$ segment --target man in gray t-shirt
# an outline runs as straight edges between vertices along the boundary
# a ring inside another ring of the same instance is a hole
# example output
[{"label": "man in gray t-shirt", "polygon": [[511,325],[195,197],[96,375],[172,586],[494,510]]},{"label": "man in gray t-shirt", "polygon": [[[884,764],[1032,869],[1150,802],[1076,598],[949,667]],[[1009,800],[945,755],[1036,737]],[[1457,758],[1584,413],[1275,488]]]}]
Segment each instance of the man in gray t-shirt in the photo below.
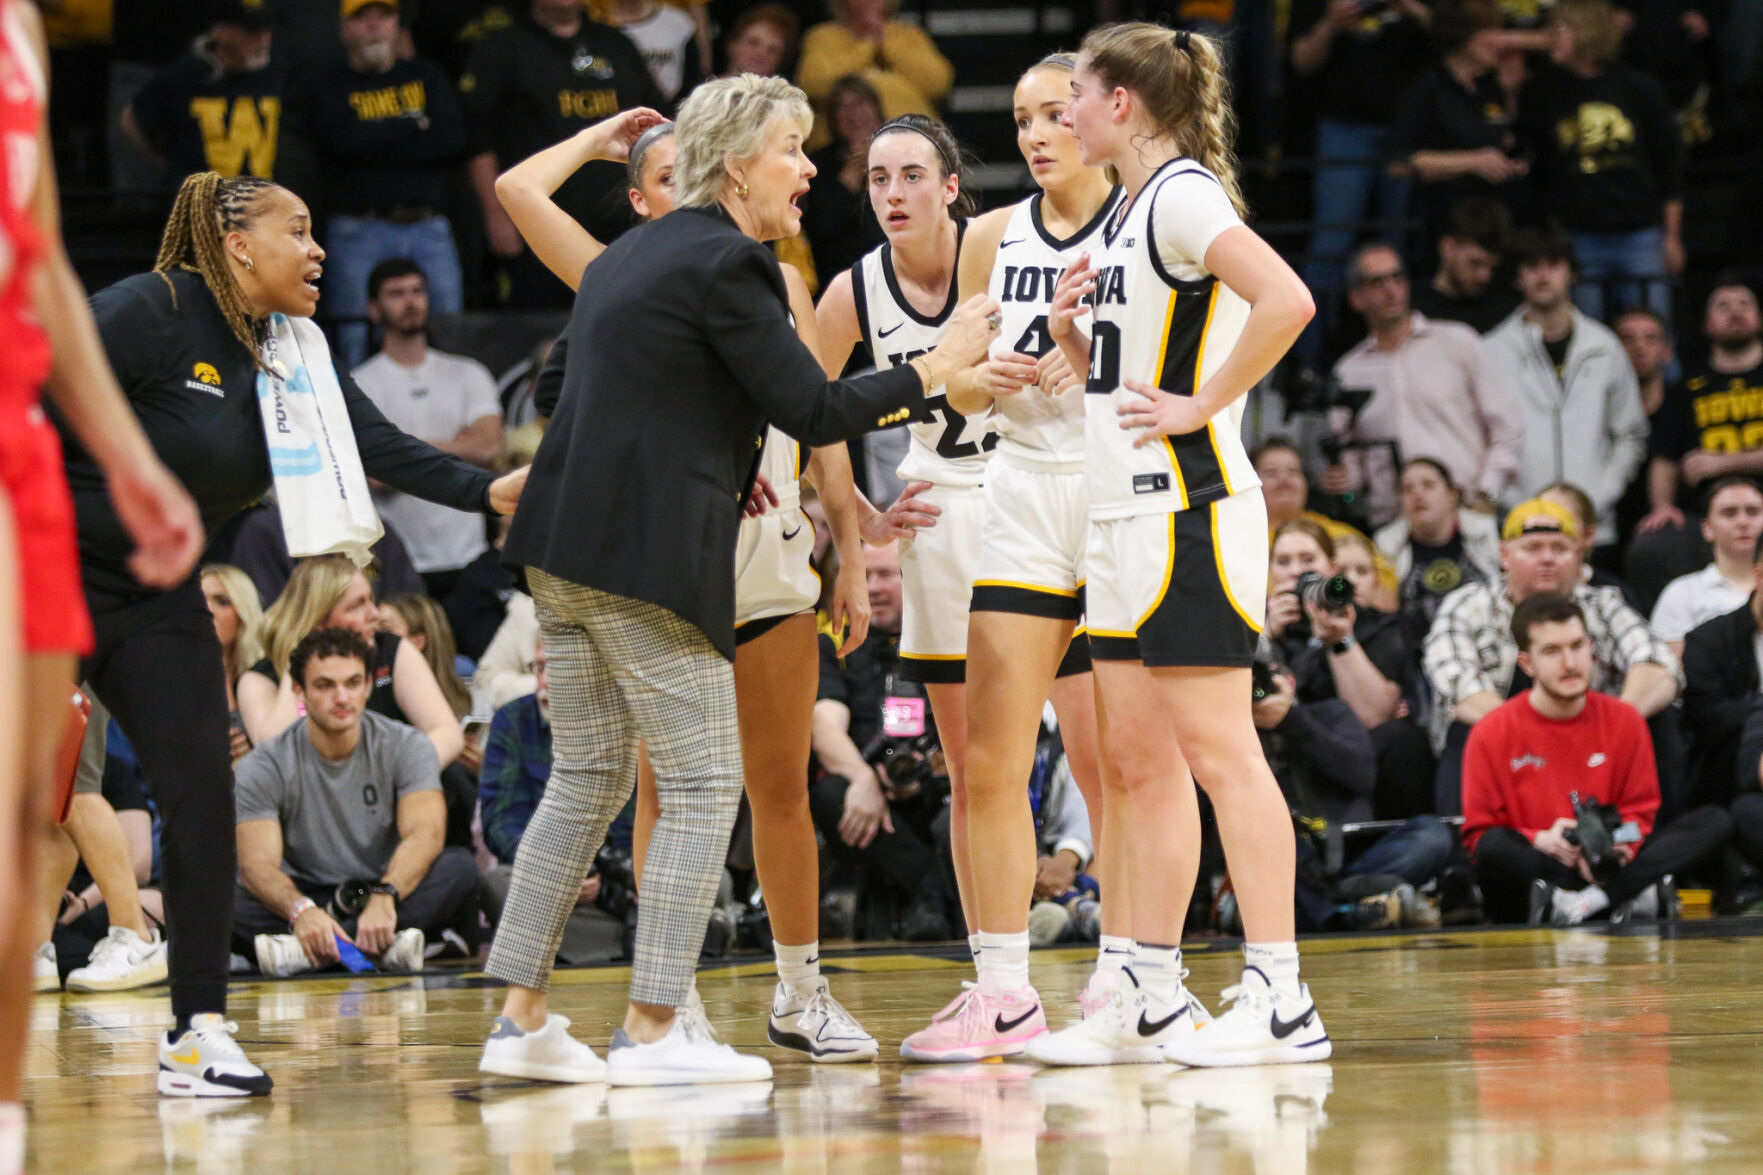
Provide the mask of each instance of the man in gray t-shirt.
[{"label": "man in gray t-shirt", "polygon": [[236,766],[237,841],[241,882],[234,905],[235,948],[256,958],[265,974],[285,975],[337,962],[339,935],[392,969],[420,970],[427,942],[451,928],[469,929],[477,908],[478,874],[468,849],[443,847],[447,814],[435,752],[423,731],[364,710],[371,683],[372,648],[350,631],[327,628],[310,633],[292,652],[288,671],[306,716],[250,753]]}]

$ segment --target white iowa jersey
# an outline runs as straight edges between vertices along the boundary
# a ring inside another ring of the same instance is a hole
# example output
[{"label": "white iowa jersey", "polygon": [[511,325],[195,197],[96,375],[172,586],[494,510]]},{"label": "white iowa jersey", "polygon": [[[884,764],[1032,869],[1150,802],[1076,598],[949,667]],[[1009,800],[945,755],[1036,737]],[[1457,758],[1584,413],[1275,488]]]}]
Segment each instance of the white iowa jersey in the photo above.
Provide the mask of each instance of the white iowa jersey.
[{"label": "white iowa jersey", "polygon": [[[853,268],[852,287],[863,335],[872,352],[877,370],[891,369],[935,348],[941,341],[957,303],[958,291],[952,280],[945,306],[933,317],[922,315],[906,303],[893,269],[891,244],[885,244],[861,258]],[[935,422],[909,424],[910,445],[897,473],[905,481],[922,480],[945,486],[977,486],[983,483],[988,456],[999,440],[985,416],[963,417],[949,406],[945,396],[940,394],[926,400]]]},{"label": "white iowa jersey", "polygon": [[799,483],[803,470],[803,455],[800,443],[774,426],[768,426],[763,442],[759,471],[767,478],[785,506],[799,500]]},{"label": "white iowa jersey", "polygon": [[1136,433],[1119,428],[1118,404],[1143,398],[1124,389],[1123,380],[1134,379],[1189,397],[1225,362],[1247,321],[1248,305],[1207,271],[1200,260],[1218,234],[1241,223],[1216,176],[1194,161],[1179,157],[1163,165],[1103,234],[1103,247],[1093,264],[1097,271],[1090,369],[1086,388],[1086,484],[1092,519],[1111,519],[1189,509],[1260,485],[1241,440],[1242,398],[1214,416],[1203,430],[1134,448]]},{"label": "white iowa jersey", "polygon": [[[991,349],[994,356],[1013,352],[1039,358],[1056,349],[1047,331],[1047,312],[1060,274],[1078,254],[1099,247],[1101,231],[1123,199],[1123,191],[1117,186],[1092,220],[1069,238],[1054,237],[1041,220],[1042,195],[1038,193],[1015,206],[1001,238],[991,272],[988,295],[1002,307],[1002,328]],[[1082,464],[1084,456],[1084,389],[1077,386],[1052,399],[1030,386],[1018,394],[996,398],[993,419],[1000,437],[999,454],[1036,463]]]}]

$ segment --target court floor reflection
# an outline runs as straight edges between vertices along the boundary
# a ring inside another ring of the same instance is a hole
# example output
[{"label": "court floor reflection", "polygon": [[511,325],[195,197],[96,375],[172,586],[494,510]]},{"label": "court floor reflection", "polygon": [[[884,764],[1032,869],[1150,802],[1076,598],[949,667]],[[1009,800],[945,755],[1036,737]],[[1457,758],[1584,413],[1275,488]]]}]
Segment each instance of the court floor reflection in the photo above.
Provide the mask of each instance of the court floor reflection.
[{"label": "court floor reflection", "polygon": [[[1337,1043],[1331,1063],[1212,1072],[1157,1066],[1061,1071],[1013,1062],[937,1067],[807,1065],[766,1046],[763,1011],[773,982],[763,960],[701,972],[700,988],[722,1036],[741,1049],[765,1049],[777,1068],[770,1084],[663,1090],[560,1087],[480,1077],[474,1065],[500,990],[475,976],[328,978],[237,986],[232,1001],[241,1039],[279,1081],[273,1098],[245,1103],[165,1101],[153,1094],[154,1034],[165,1026],[163,995],[50,996],[34,1005],[29,1070],[31,1170],[49,1175],[168,1171],[223,1175],[454,1175],[746,1169],[812,1175],[893,1171],[1047,1173],[1453,1173],[1763,1170],[1763,1078],[1753,979],[1763,966],[1763,924],[1734,920],[1689,937],[1609,936],[1582,931],[1501,931],[1320,940],[1306,943],[1306,973]],[[944,1001],[965,968],[946,956],[828,953],[841,997],[883,1040],[896,1040]],[[553,1001],[587,1039],[602,1044],[622,1006],[623,970],[560,971]],[[1083,952],[1036,953],[1033,976],[1059,1023],[1088,972]],[[1235,978],[1236,952],[1202,945],[1187,952],[1195,990],[1208,1000]]]}]

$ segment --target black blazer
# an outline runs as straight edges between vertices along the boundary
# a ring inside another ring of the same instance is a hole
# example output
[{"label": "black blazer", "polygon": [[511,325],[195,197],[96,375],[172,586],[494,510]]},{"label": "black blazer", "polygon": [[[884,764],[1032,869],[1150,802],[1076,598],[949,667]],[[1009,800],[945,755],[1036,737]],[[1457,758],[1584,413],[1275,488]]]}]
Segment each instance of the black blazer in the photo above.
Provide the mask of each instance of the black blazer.
[{"label": "black blazer", "polygon": [[928,420],[921,379],[907,366],[831,383],[792,327],[784,278],[770,249],[742,234],[719,208],[680,210],[621,236],[586,272],[566,334],[568,358],[563,387],[508,535],[503,559],[599,590],[661,605],[699,628],[726,657],[734,656],[734,561],[737,533],[768,420],[805,445],[826,445],[911,419]]},{"label": "black blazer", "polygon": [[[1754,643],[1758,630],[1749,602],[1740,608],[1704,622],[1686,636],[1682,660],[1686,684],[1683,700],[1683,715],[1695,739],[1698,785],[1713,789],[1711,796],[1729,797],[1748,720],[1763,707]],[[1749,786],[1753,790],[1757,787],[1756,758],[1750,760]]]}]

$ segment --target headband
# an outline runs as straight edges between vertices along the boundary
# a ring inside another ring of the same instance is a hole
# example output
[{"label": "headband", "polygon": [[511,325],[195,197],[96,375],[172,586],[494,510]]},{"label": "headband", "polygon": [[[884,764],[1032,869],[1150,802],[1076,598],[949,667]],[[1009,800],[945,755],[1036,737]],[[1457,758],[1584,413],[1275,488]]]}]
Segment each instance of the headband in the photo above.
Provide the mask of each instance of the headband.
[{"label": "headband", "polygon": [[903,116],[885,124],[876,133],[874,138],[878,138],[885,134],[896,131],[904,131],[917,134],[926,139],[933,147],[947,175],[957,175],[960,170],[958,163],[932,135],[922,127],[905,120],[913,116]]}]

